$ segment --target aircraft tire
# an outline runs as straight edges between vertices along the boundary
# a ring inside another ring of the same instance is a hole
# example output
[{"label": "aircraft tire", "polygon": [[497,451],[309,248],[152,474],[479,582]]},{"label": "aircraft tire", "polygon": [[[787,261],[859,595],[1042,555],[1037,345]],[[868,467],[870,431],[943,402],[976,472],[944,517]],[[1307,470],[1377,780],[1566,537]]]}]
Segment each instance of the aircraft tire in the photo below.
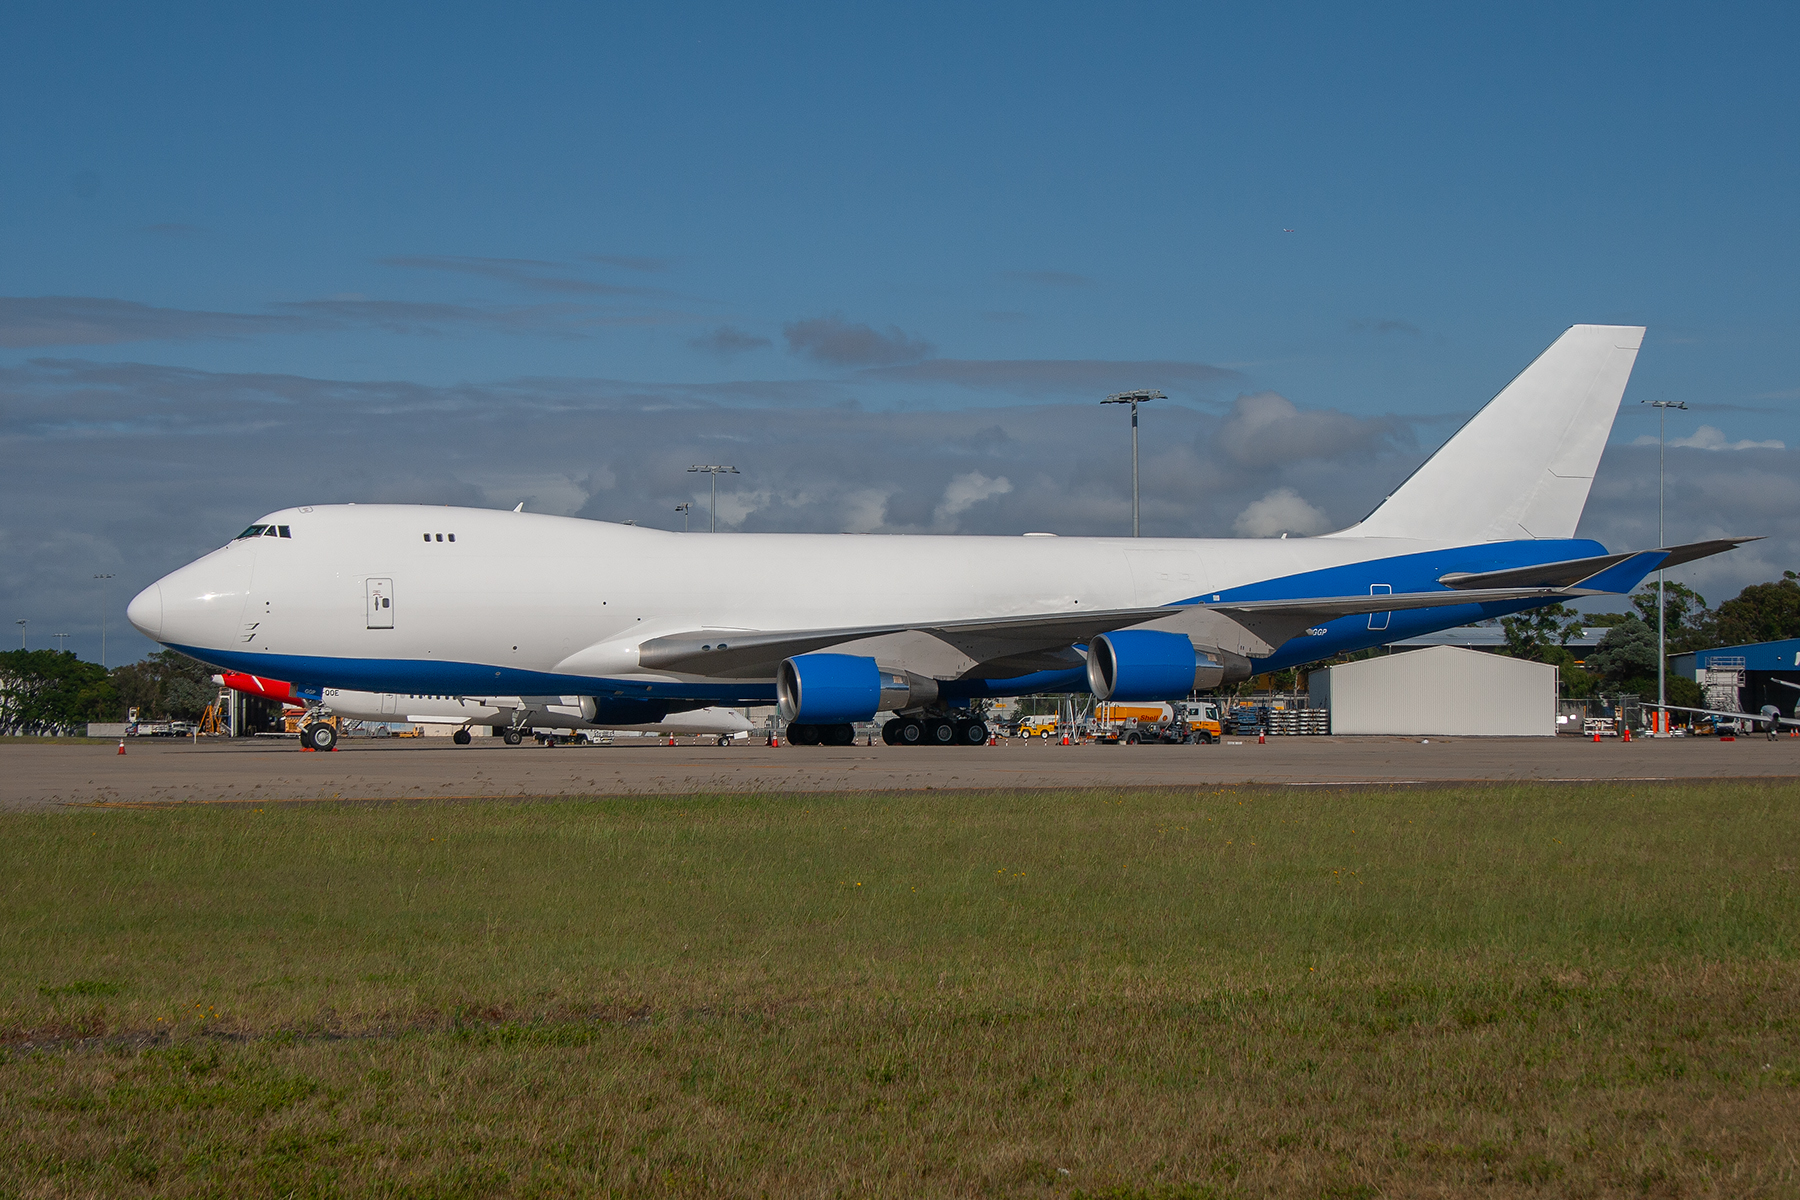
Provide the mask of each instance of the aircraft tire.
[{"label": "aircraft tire", "polygon": [[330,751],[335,748],[338,738],[337,730],[328,723],[318,722],[307,727],[302,736],[306,746],[316,751]]},{"label": "aircraft tire", "polygon": [[509,746],[517,746],[521,744],[523,740],[523,736],[517,729],[507,728],[502,731],[502,738],[505,744]]},{"label": "aircraft tire", "polygon": [[823,744],[836,747],[846,747],[854,744],[855,734],[854,724],[843,723],[820,726]]},{"label": "aircraft tire", "polygon": [[976,719],[957,722],[955,726],[956,740],[958,744],[969,745],[985,745],[989,737],[989,730],[983,721]]},{"label": "aircraft tire", "polygon": [[941,719],[934,719],[924,722],[925,742],[935,746],[946,746],[954,744],[956,740],[956,732],[954,722]]},{"label": "aircraft tire", "polygon": [[472,736],[469,730],[465,729],[458,729],[452,734],[454,744],[461,745],[466,745],[470,744],[472,740]]},{"label": "aircraft tire", "polygon": [[881,734],[884,744],[891,746],[898,744],[896,739],[900,723],[904,719],[896,717],[883,724],[881,728]]},{"label": "aircraft tire", "polygon": [[924,724],[916,718],[902,717],[890,722],[888,728],[893,729],[891,744],[903,746],[915,746],[923,743],[925,736]]},{"label": "aircraft tire", "polygon": [[787,737],[790,744],[798,746],[817,745],[822,744],[821,727],[816,725],[797,723],[791,723],[787,729]]}]

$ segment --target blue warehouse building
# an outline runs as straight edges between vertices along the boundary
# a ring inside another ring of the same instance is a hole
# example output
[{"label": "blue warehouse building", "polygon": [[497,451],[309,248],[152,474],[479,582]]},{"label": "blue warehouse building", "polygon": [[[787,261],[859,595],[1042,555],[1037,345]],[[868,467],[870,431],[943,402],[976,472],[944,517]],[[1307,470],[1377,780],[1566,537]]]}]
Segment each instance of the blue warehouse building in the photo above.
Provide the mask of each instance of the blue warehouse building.
[{"label": "blue warehouse building", "polygon": [[1669,670],[1704,684],[1707,670],[1737,670],[1744,673],[1740,701],[1746,711],[1756,712],[1765,704],[1774,704],[1784,713],[1792,712],[1800,698],[1800,690],[1779,685],[1776,680],[1800,685],[1800,638],[1715,648],[1670,656]]}]

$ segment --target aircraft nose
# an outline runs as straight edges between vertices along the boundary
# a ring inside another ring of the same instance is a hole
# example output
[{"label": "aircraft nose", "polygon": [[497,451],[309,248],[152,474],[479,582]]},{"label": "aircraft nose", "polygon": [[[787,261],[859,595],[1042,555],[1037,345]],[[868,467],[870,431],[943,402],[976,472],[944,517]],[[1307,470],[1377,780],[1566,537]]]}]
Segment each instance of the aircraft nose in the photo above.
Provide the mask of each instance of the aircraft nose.
[{"label": "aircraft nose", "polygon": [[[240,546],[230,546],[208,555],[169,574],[138,596],[128,611],[132,623],[163,644],[192,649],[226,649],[236,646],[241,633],[239,625],[249,589],[254,557]],[[146,623],[139,622],[140,605]]]},{"label": "aircraft nose", "polygon": [[129,604],[126,613],[129,623],[141,633],[153,640],[159,640],[162,626],[163,604],[160,584],[156,583],[142,590]]}]

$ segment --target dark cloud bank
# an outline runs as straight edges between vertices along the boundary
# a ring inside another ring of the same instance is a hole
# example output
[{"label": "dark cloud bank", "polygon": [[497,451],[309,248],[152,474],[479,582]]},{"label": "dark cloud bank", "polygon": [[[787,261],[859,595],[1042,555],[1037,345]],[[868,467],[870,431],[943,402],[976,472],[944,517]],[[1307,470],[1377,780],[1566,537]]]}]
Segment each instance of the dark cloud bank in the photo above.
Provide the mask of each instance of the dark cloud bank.
[{"label": "dark cloud bank", "polygon": [[[291,504],[357,500],[512,506],[679,529],[675,503],[707,497],[685,468],[694,461],[732,462],[743,472],[720,489],[721,526],[749,531],[1125,534],[1130,529],[1129,442],[1125,420],[1091,401],[1095,388],[1169,381],[1167,364],[918,362],[833,381],[668,385],[548,378],[449,388],[48,359],[0,370],[0,447],[8,478],[0,524],[0,592],[7,620],[31,618],[33,635],[71,631],[84,655],[97,651],[101,604],[93,573],[116,573],[111,619],[116,656],[123,600],[148,581],[220,543],[260,513]],[[1218,536],[1319,532],[1358,520],[1453,426],[1298,407],[1277,393],[1257,392],[1204,408],[1171,399],[1144,410],[1143,509],[1147,535]],[[1716,600],[1800,561],[1800,513],[1792,502],[1792,451],[1670,449],[1670,540],[1766,533],[1770,540],[1677,573]],[[1606,455],[1582,531],[1618,548],[1655,545],[1655,447],[1616,445]],[[1082,394],[1080,401],[903,411],[865,407],[895,381],[986,389],[997,396]],[[1231,384],[1231,373],[1187,363],[1195,389]]]},{"label": "dark cloud bank", "polygon": [[37,297],[0,297],[0,349],[251,338],[271,334],[320,334],[359,330],[430,336],[471,329],[556,338],[583,336],[596,327],[661,323],[671,316],[666,311],[638,308],[605,308],[579,302],[487,306],[359,298],[338,298],[273,304],[266,313],[231,313],[161,307],[103,297],[45,296]]}]

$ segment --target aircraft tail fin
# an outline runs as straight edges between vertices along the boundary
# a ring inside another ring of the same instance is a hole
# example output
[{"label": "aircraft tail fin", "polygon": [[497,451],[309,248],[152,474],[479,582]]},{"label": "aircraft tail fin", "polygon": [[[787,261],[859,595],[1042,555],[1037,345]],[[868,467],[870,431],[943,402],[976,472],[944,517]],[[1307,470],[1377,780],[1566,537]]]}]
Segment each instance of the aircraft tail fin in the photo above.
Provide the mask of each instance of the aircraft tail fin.
[{"label": "aircraft tail fin", "polygon": [[1644,333],[1643,326],[1576,325],[1571,327],[1460,429],[1363,521],[1333,536],[1422,538],[1469,542],[1573,537]]}]

